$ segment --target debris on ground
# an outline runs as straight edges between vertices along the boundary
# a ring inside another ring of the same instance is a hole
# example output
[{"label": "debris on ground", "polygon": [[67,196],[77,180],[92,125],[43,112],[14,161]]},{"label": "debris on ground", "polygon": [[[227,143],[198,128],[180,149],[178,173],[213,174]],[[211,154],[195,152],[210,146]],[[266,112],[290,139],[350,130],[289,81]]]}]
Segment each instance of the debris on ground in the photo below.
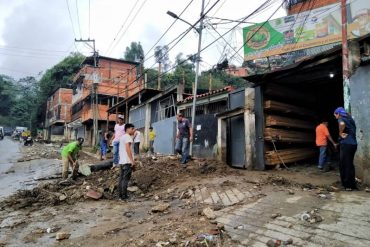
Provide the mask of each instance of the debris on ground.
[{"label": "debris on ground", "polygon": [[301,220],[304,221],[311,223],[311,224],[314,223],[322,222],[325,219],[317,212],[319,211],[318,209],[314,209],[314,210],[303,212],[300,217]]},{"label": "debris on ground", "polygon": [[289,189],[288,190],[288,194],[290,195],[294,195],[295,193],[293,190]]},{"label": "debris on ground", "polygon": [[274,175],[270,175],[266,180],[267,183],[270,184],[280,186],[288,186],[295,185],[292,182],[285,178],[281,176]]},{"label": "debris on ground", "polygon": [[270,216],[272,217],[270,218],[275,219],[282,216],[280,213],[275,213]]},{"label": "debris on ground", "polygon": [[216,219],[216,215],[212,209],[208,207],[204,209],[203,210],[203,214],[210,220]]},{"label": "debris on ground", "polygon": [[152,207],[151,211],[154,213],[157,213],[166,211],[170,206],[170,204],[168,203],[162,203],[157,205],[153,207]]},{"label": "debris on ground", "polygon": [[60,240],[69,239],[71,235],[70,233],[64,232],[58,232],[56,235],[56,240]]},{"label": "debris on ground", "polygon": [[267,241],[266,246],[270,247],[287,246],[293,244],[293,240],[294,239],[290,238],[285,241],[279,240],[280,239],[274,240],[271,239]]},{"label": "debris on ground", "polygon": [[[93,190],[102,194],[94,197],[101,199],[118,199],[118,193],[117,188],[120,172],[116,169],[93,171],[90,176],[86,177],[81,176],[76,179],[58,180],[41,184],[34,188],[29,190],[21,190],[0,202],[0,208],[8,208],[19,209],[33,206],[42,207],[53,206],[63,204],[71,204],[91,198],[90,194],[92,189]],[[142,158],[143,167],[137,167],[137,171],[133,172],[129,187],[129,191],[137,197],[150,196],[151,191],[157,191],[166,186],[172,185],[178,179],[183,179],[187,177],[206,176],[201,173],[201,168],[190,161],[187,170],[181,169],[178,161],[174,161],[167,157],[159,157],[155,160],[149,158]],[[164,195],[156,196],[155,200],[164,199],[171,199],[180,197],[181,192],[173,191],[171,191]],[[194,190],[188,189],[181,199],[190,198]],[[224,166],[222,162],[214,161],[211,166]],[[223,174],[225,169],[214,169],[216,174]]]},{"label": "debris on ground", "polygon": [[102,193],[91,189],[89,189],[86,194],[87,197],[90,198],[97,200],[99,200],[103,195]]}]

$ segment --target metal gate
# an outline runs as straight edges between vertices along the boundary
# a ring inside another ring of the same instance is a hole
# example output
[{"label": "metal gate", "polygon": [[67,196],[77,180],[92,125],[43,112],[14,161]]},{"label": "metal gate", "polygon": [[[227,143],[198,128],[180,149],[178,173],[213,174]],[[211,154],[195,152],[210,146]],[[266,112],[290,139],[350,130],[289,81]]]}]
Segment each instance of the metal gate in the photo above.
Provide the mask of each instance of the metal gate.
[{"label": "metal gate", "polygon": [[167,155],[174,154],[175,145],[176,131],[176,117],[172,117],[164,120],[153,123],[152,126],[154,130],[156,133],[156,137],[154,143],[154,152]]},{"label": "metal gate", "polygon": [[245,132],[244,117],[243,115],[240,115],[229,118],[228,131],[228,163],[232,166],[234,167],[245,168]]}]

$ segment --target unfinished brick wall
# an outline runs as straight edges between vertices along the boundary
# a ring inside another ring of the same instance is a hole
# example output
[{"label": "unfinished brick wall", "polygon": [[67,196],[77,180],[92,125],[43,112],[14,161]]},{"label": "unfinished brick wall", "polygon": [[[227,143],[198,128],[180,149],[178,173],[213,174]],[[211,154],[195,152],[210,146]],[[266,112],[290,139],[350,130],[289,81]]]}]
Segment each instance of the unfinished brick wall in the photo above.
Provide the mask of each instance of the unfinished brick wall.
[{"label": "unfinished brick wall", "polygon": [[[70,122],[71,120],[71,112],[72,96],[73,92],[72,89],[61,88],[56,91],[55,91],[53,95],[49,97],[47,104],[46,114],[47,118],[47,122],[51,124],[53,122],[58,120],[59,121]],[[58,117],[58,112],[60,108],[60,114]],[[54,121],[49,121],[52,119]],[[49,115],[47,114],[50,113]]]}]

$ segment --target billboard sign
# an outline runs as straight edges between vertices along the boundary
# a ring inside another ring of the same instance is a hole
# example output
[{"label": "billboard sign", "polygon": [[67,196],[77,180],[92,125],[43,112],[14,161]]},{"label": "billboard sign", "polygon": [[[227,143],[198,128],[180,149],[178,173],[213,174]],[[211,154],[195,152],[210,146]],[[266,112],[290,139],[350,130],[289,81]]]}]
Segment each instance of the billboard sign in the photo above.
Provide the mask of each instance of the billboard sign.
[{"label": "billboard sign", "polygon": [[[244,56],[246,61],[292,52],[324,45],[335,43],[341,41],[341,12],[340,3],[334,4],[293,15],[271,20],[265,23],[261,23],[243,28],[244,50]],[[347,5],[348,33],[349,39],[360,37],[370,33],[370,0],[350,0]]]}]

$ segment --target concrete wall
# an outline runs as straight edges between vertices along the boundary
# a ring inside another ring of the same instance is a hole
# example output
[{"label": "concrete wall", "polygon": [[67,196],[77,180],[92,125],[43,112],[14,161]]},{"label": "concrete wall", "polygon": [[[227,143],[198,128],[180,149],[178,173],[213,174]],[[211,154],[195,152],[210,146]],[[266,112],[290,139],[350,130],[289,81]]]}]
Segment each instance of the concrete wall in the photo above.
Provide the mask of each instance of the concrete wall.
[{"label": "concrete wall", "polygon": [[370,184],[370,123],[369,119],[370,113],[370,65],[359,67],[355,73],[351,78],[350,91],[351,89],[351,104],[352,114],[357,126],[357,132],[358,148],[355,157],[356,175],[361,178],[368,184]]}]

